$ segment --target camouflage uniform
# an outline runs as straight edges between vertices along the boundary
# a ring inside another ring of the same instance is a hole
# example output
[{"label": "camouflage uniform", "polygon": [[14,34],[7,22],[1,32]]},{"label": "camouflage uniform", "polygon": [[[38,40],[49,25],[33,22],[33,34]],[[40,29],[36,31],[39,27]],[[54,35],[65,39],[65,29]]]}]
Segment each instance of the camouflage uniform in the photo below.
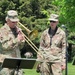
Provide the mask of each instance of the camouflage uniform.
[{"label": "camouflage uniform", "polygon": [[[5,24],[0,30],[0,75],[14,75],[15,70],[12,70],[5,68],[2,69],[1,67],[2,61],[3,63],[4,58],[9,57],[21,57],[20,54],[20,50],[23,46],[25,41],[25,37],[22,41],[18,41],[17,36],[19,34],[15,34],[14,36],[13,32],[7,24]],[[17,27],[16,27],[19,32],[22,33],[22,31]],[[22,74],[21,71],[20,71],[18,75],[23,75]],[[24,35],[22,34],[21,34],[22,36]],[[21,74],[20,74],[20,73],[21,73]]]},{"label": "camouflage uniform", "polygon": [[[41,52],[43,56],[43,58],[41,58],[38,54],[37,59],[37,60],[41,62],[40,65],[40,69],[41,75],[62,75],[62,71],[61,66],[63,64],[65,64],[65,59],[66,45],[66,39],[65,32],[60,28],[58,28],[55,34],[52,38],[52,40],[50,39],[51,35],[47,32],[49,32],[49,27],[48,29],[44,31],[41,37],[40,44],[39,52]],[[50,44],[51,41],[51,46]]]}]

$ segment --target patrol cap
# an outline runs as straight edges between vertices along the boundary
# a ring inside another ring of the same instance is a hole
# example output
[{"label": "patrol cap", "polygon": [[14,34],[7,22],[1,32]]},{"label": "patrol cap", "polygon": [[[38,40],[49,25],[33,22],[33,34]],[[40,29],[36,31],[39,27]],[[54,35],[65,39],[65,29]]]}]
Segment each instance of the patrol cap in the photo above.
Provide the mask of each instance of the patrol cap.
[{"label": "patrol cap", "polygon": [[60,17],[56,14],[51,14],[49,19],[47,20],[54,21],[58,21],[58,17]]},{"label": "patrol cap", "polygon": [[7,19],[11,19],[9,20],[16,22],[14,21],[19,21],[18,16],[18,15],[17,11],[13,10],[9,10],[7,13],[6,20],[7,22]]}]

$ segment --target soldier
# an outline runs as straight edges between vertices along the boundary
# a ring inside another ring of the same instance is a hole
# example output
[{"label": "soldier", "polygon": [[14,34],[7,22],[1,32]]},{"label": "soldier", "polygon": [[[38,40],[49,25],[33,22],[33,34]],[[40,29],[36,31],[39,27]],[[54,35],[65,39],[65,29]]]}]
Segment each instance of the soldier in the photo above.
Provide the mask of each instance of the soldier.
[{"label": "soldier", "polygon": [[62,70],[66,69],[65,68],[66,62],[65,61],[65,57],[66,53],[65,55],[66,51],[66,37],[65,33],[61,28],[57,26],[59,22],[58,17],[60,17],[56,14],[51,14],[49,19],[50,23],[50,27],[43,32],[40,40],[40,44],[39,51],[42,55],[44,57],[42,57],[39,55],[37,55],[37,60],[41,62],[40,63],[37,68],[38,73],[40,70],[41,75],[62,75]]},{"label": "soldier", "polygon": [[[7,57],[12,57],[10,58],[14,57],[19,58],[21,57],[20,53],[20,49],[23,48],[25,40],[25,38],[20,28],[18,28],[17,24],[19,21],[18,17],[18,13],[14,10],[10,10],[7,12],[6,21],[5,25],[0,28],[0,75],[16,75],[16,71],[12,69],[4,68],[1,67],[1,63],[2,64],[4,59]],[[23,75],[22,72],[22,70],[19,70],[18,75]]]}]

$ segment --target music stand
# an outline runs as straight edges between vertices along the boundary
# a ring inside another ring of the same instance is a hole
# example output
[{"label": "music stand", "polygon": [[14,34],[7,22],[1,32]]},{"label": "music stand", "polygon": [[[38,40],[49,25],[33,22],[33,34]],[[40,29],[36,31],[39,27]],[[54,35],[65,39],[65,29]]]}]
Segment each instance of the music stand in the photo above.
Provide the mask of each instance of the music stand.
[{"label": "music stand", "polygon": [[22,58],[5,58],[3,64],[2,63],[2,68],[3,68],[16,69],[17,73],[17,75],[18,75],[19,68],[20,69],[32,69],[33,68],[36,61],[36,59],[32,59]]}]

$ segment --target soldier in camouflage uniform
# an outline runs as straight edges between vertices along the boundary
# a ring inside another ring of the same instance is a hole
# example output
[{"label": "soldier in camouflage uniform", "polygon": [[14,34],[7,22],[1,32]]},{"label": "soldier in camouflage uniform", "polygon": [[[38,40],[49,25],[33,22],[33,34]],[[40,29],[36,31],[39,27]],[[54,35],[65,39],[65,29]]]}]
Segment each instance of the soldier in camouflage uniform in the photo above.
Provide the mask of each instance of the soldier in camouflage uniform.
[{"label": "soldier in camouflage uniform", "polygon": [[[6,57],[10,57],[10,58],[14,57],[19,58],[21,57],[20,53],[20,49],[24,46],[25,39],[23,34],[20,28],[17,27],[17,25],[18,21],[19,21],[17,12],[13,10],[9,10],[7,13],[6,20],[7,24],[6,22],[4,26],[0,28],[0,75],[16,75],[16,71],[11,69],[6,68],[2,68],[1,65],[3,62],[3,61]],[[22,72],[22,70],[19,70],[18,75],[23,75]]]},{"label": "soldier in camouflage uniform", "polygon": [[57,27],[58,23],[58,15],[56,14],[51,14],[50,19],[49,17],[50,24],[50,28],[46,29],[42,34],[40,41],[40,45],[39,52],[44,56],[42,57],[39,55],[37,55],[37,60],[40,61],[40,64],[38,65],[40,70],[41,75],[62,75],[62,70],[66,69],[65,68],[65,65],[66,61],[65,63],[66,58],[65,60],[66,46],[66,36],[64,31],[59,27]]}]

